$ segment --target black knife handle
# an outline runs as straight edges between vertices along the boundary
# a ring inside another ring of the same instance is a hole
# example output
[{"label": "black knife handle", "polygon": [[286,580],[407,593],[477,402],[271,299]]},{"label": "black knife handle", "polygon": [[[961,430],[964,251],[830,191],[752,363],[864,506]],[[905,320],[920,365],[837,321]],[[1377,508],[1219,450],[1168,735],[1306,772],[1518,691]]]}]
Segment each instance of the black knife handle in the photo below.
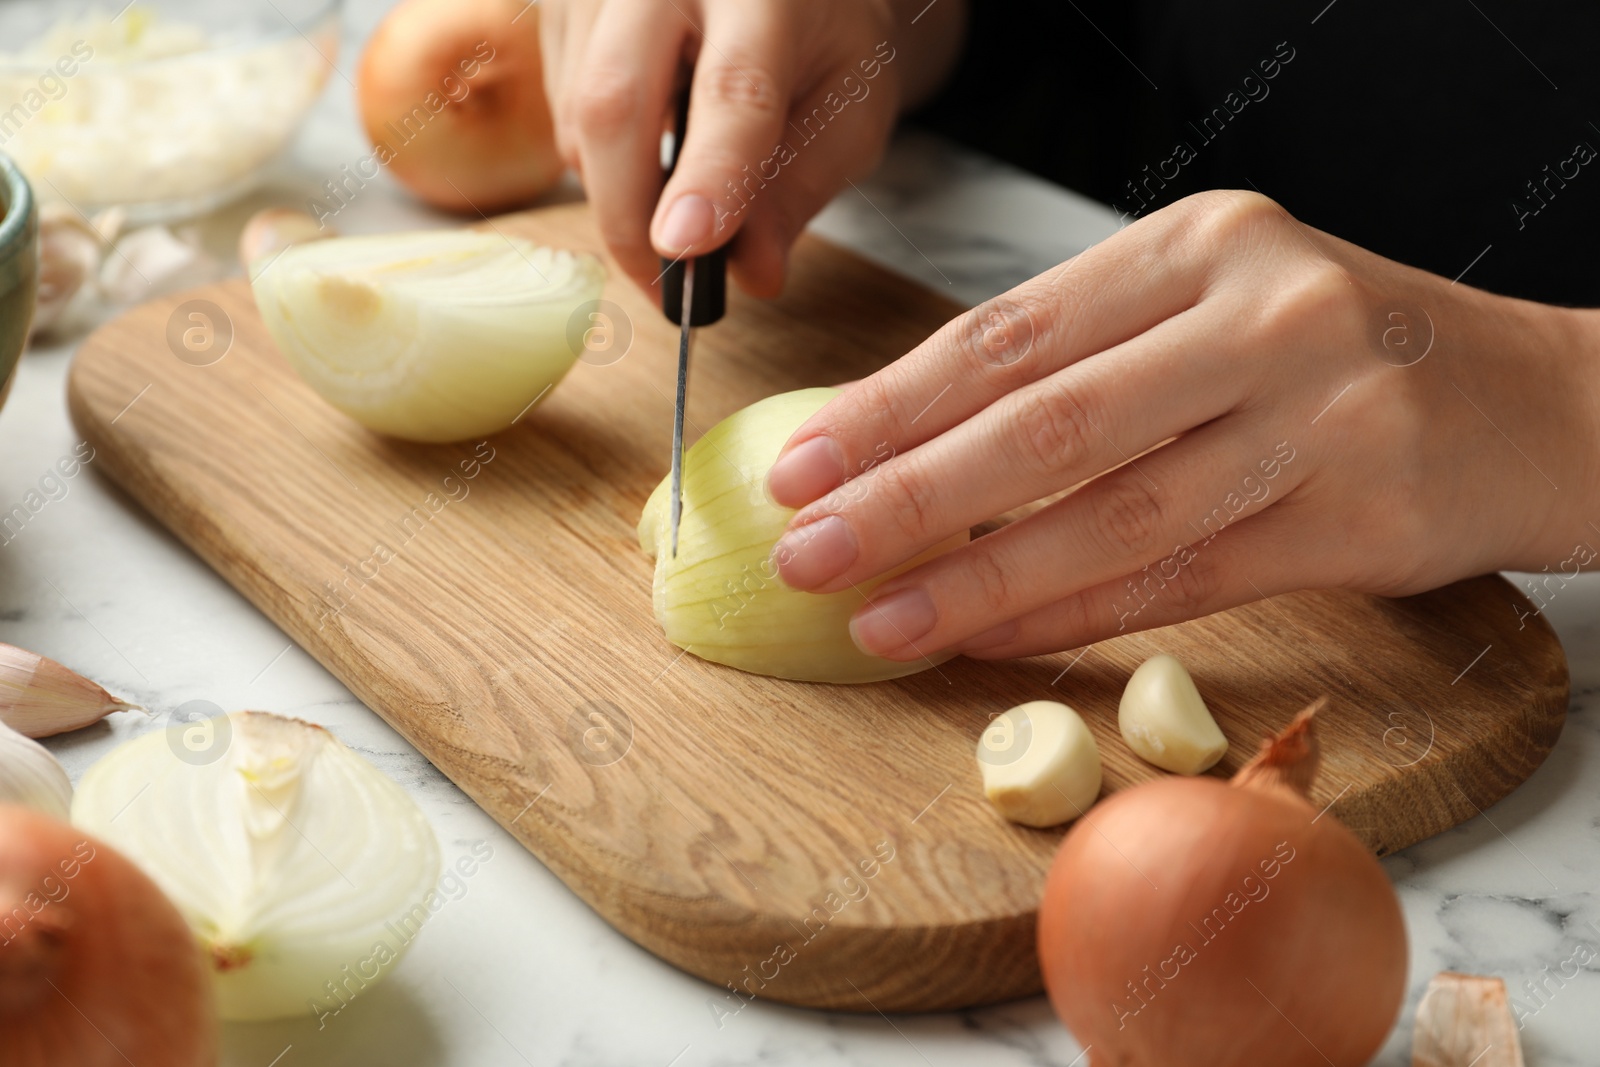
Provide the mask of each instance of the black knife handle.
[{"label": "black knife handle", "polygon": [[[725,246],[695,258],[695,285],[689,325],[693,327],[708,325],[721,319],[725,315],[726,293],[726,259]],[[683,259],[673,260],[662,258],[662,309],[667,319],[675,325],[682,325],[681,320],[685,263]],[[671,155],[666,171],[668,179],[675,168],[687,131],[690,90],[686,87],[678,98]]]}]

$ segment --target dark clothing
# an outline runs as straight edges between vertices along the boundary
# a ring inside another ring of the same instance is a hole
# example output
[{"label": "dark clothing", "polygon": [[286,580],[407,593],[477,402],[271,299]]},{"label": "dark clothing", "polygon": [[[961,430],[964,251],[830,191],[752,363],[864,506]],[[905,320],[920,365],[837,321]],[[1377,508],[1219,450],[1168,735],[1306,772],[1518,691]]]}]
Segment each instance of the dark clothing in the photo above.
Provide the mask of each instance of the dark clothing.
[{"label": "dark clothing", "polygon": [[1390,258],[1494,291],[1555,304],[1600,307],[1600,84],[1600,4],[1592,0],[1333,0],[973,0],[966,53],[952,79],[915,121],[1117,207],[1131,219],[1202,188],[1256,188],[1310,224]]}]

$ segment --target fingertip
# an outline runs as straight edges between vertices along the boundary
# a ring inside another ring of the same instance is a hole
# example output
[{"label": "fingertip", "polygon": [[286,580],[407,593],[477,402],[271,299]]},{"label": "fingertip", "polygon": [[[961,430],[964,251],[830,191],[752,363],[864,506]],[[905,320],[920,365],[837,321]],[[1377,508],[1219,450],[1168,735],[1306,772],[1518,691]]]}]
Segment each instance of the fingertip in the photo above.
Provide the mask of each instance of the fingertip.
[{"label": "fingertip", "polygon": [[839,486],[843,479],[844,463],[842,451],[833,438],[817,435],[785,448],[767,474],[767,490],[774,502],[785,507],[798,508],[810,503]]},{"label": "fingertip", "polygon": [[651,242],[661,255],[671,258],[697,250],[703,252],[711,250],[712,239],[716,236],[716,213],[711,201],[698,193],[686,192],[663,200],[651,225]]}]

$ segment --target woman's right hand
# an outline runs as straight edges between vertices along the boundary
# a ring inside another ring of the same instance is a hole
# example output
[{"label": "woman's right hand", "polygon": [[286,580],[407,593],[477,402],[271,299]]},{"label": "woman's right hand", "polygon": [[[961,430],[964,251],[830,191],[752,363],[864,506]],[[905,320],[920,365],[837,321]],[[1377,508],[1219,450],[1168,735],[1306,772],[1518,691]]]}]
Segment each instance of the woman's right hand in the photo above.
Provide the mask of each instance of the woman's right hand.
[{"label": "woman's right hand", "polygon": [[[653,289],[661,271],[658,256],[700,255],[729,243],[729,270],[744,290],[770,297],[781,289],[788,250],[808,220],[850,181],[875,167],[901,107],[928,93],[954,61],[964,12],[962,0],[941,0],[918,13],[927,0],[541,0],[539,16],[545,80],[561,155],[581,176],[603,237],[618,262],[642,287]],[[674,174],[662,188],[661,134],[670,128],[683,70],[693,64],[689,131]]]}]

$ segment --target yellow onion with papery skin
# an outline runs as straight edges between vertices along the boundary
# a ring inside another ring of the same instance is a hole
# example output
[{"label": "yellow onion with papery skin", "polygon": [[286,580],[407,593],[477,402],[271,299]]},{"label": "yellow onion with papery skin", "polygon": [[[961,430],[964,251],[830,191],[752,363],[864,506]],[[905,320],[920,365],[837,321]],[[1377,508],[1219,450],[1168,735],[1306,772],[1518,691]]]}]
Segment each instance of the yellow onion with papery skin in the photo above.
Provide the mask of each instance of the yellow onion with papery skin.
[{"label": "yellow onion with papery skin", "polygon": [[119,852],[62,821],[25,807],[0,804],[0,957],[0,1063],[8,1067],[122,1067],[129,1063],[167,1067],[215,1067],[218,1060],[218,1031],[213,992],[198,944],[175,907],[147,875]]},{"label": "yellow onion with papery skin", "polygon": [[1377,1053],[1395,1023],[1405,996],[1408,952],[1405,924],[1396,892],[1373,853],[1325,807],[1309,798],[1321,757],[1313,725],[1321,700],[1275,737],[1232,779],[1166,776],[1117,793],[1097,805],[1066,836],[1048,875],[1037,928],[1040,963],[1052,1006],[1087,1052],[1089,1067],[1239,1067],[1362,1067]]},{"label": "yellow onion with papery skin", "polygon": [[[699,657],[750,672],[787,679],[840,683],[879,681],[916,673],[950,657],[943,653],[908,662],[895,662],[862,653],[849,636],[849,619],[881,581],[968,542],[967,531],[954,535],[887,574],[839,593],[817,594],[792,590],[778,577],[769,555],[795,511],[773,503],[766,490],[766,475],[792,432],[840,391],[813,387],[766,398],[722,420],[686,451],[683,463],[683,503],[677,557],[671,553],[670,474],[652,492],[637,527],[642,550],[656,558],[653,592],[655,614],[669,641]],[[836,492],[871,493],[871,467]]]}]

